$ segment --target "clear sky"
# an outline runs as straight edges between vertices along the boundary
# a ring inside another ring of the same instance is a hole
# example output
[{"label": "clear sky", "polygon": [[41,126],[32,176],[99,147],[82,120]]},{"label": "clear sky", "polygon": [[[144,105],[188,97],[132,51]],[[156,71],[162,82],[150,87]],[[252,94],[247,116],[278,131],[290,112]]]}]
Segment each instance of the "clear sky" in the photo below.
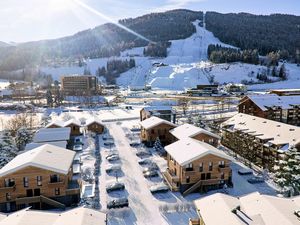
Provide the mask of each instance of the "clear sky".
[{"label": "clear sky", "polygon": [[179,8],[186,8],[194,10],[209,11],[216,11],[225,13],[232,12],[246,12],[258,14],[284,13],[289,14],[300,15],[300,0],[79,0],[92,8],[100,12],[103,16],[101,17],[76,3],[77,0],[0,0],[0,41],[11,42],[19,42],[55,38],[73,34],[79,31],[97,26],[104,23],[109,19],[116,21],[123,18],[139,16],[151,12],[156,12]]}]

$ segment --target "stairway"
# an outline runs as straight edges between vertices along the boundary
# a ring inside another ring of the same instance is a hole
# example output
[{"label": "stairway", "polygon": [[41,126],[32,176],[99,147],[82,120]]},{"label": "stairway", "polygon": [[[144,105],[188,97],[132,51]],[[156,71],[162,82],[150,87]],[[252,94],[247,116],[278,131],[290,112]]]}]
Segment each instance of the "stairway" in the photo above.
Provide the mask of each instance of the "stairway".
[{"label": "stairway", "polygon": [[43,203],[45,203],[56,208],[60,208],[65,209],[65,205],[59,202],[49,198],[41,195],[40,197],[40,201]]},{"label": "stairway", "polygon": [[183,192],[183,196],[185,196],[191,193],[201,186],[202,182],[202,180],[199,180],[198,182],[193,185],[185,191]]}]

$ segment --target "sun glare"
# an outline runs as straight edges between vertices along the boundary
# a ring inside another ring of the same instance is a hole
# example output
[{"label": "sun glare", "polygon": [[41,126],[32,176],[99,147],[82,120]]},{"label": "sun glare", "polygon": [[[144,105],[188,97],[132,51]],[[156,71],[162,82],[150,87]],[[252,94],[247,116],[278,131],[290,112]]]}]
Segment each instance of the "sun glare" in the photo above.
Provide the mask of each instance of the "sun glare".
[{"label": "sun glare", "polygon": [[71,8],[74,4],[73,0],[50,0],[50,9],[58,11],[61,10],[67,10]]}]

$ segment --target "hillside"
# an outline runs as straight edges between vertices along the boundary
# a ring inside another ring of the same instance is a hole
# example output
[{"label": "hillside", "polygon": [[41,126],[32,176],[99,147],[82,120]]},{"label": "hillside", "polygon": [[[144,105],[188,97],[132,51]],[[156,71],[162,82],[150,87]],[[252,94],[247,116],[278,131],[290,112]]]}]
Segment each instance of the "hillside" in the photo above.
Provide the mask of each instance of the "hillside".
[{"label": "hillside", "polygon": [[215,36],[223,42],[236,46],[242,49],[257,49],[261,55],[266,55],[273,51],[280,51],[280,57],[284,59],[297,59],[300,63],[300,16],[278,14],[274,14],[269,16],[255,15],[245,13],[233,14],[235,13],[224,14],[213,12],[206,12],[206,29],[214,33]]},{"label": "hillside", "polygon": [[[15,47],[8,47],[0,50],[0,70],[5,71],[21,69],[27,66],[33,66],[39,64],[47,64],[56,60],[58,61],[62,58],[74,59],[83,58],[97,58],[114,56],[118,56],[121,51],[129,48],[148,45],[147,42],[111,23],[107,23],[98,27],[80,32],[72,36],[53,40],[47,40],[20,44]],[[202,12],[195,12],[187,10],[174,10],[163,13],[154,13],[132,19],[133,18],[120,20],[119,23],[139,34],[154,42],[158,42],[184,38],[188,37],[194,33],[195,29],[191,22],[203,17]]]}]

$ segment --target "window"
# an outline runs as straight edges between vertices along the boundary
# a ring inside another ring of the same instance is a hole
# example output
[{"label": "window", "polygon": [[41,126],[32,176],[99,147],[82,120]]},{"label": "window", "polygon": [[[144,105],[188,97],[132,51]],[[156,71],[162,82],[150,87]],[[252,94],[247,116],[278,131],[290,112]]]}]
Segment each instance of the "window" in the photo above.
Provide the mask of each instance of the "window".
[{"label": "window", "polygon": [[201,180],[205,180],[205,175],[206,177],[205,173],[202,173],[201,176]]},{"label": "window", "polygon": [[28,177],[23,177],[23,183],[24,187],[28,187],[29,186],[29,182]]},{"label": "window", "polygon": [[200,163],[199,166],[199,172],[203,172],[203,163]]},{"label": "window", "polygon": [[225,166],[225,161],[219,161],[219,166],[220,168],[224,168]]},{"label": "window", "polygon": [[59,175],[55,174],[54,175],[50,175],[50,183],[55,183],[60,182]]},{"label": "window", "polygon": [[42,176],[37,176],[37,186],[42,186]]},{"label": "window", "polygon": [[207,181],[208,180],[211,179],[211,173],[207,173],[206,176]]},{"label": "window", "polygon": [[190,183],[190,177],[188,175],[186,178],[186,183]]},{"label": "window", "polygon": [[151,134],[154,134],[154,129],[152,129],[151,132]]},{"label": "window", "polygon": [[10,193],[6,193],[6,200],[9,201],[11,200],[11,196]]},{"label": "window", "polygon": [[193,171],[193,164],[192,163],[188,163],[190,164],[186,165],[186,171]]},{"label": "window", "polygon": [[221,179],[223,180],[225,176],[224,177],[224,172],[222,172],[221,175]]},{"label": "window", "polygon": [[60,188],[55,188],[55,195],[60,195]]},{"label": "window", "polygon": [[6,178],[5,179],[5,187],[12,187],[16,184],[15,183],[14,179]]},{"label": "window", "polygon": [[212,171],[213,167],[213,163],[211,162],[209,162],[209,171]]}]

